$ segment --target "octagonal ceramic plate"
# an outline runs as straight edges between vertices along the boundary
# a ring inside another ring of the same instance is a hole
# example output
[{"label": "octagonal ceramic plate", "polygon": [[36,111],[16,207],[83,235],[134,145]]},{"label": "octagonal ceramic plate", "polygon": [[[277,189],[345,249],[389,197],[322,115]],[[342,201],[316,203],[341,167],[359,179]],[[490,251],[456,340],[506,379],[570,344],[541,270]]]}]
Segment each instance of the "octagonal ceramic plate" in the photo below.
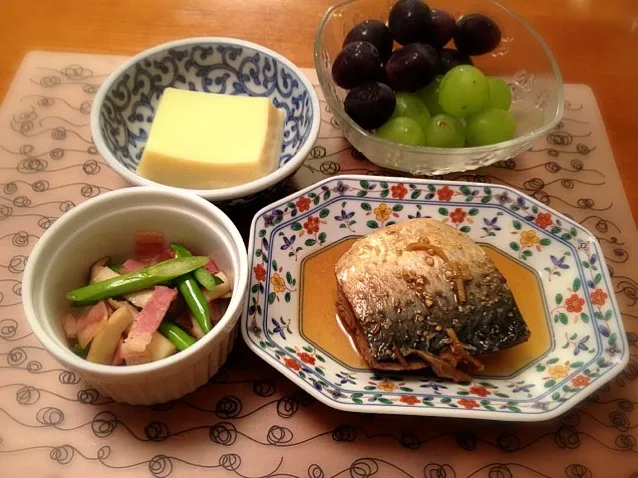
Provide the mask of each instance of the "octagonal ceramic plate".
[{"label": "octagonal ceramic plate", "polygon": [[[328,406],[349,411],[532,421],[548,419],[566,411],[619,373],[628,361],[626,337],[601,249],[594,236],[579,224],[511,188],[496,185],[374,177],[345,176],[328,179],[265,208],[256,215],[252,225],[249,250],[251,272],[250,295],[241,326],[244,340],[259,356]],[[484,247],[508,281],[532,335],[529,342],[485,358],[486,369],[470,383],[458,384],[423,373],[380,373],[368,369],[349,342],[336,317],[334,263],[354,239],[385,226],[417,217],[432,217],[460,230]]]}]

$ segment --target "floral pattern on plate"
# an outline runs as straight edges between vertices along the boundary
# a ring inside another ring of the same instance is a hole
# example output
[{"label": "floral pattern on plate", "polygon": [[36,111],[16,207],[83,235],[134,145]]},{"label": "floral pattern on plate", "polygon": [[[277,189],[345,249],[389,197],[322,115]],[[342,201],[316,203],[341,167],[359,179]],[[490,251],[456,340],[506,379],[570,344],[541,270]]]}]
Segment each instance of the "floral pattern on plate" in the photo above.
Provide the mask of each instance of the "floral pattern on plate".
[{"label": "floral pattern on plate", "polygon": [[[570,408],[621,371],[629,357],[622,323],[599,246],[594,236],[578,224],[536,201],[510,188],[496,185],[438,181],[343,176],[329,179],[269,206],[256,215],[251,231],[249,251],[252,272],[247,311],[242,320],[242,331],[245,341],[262,358],[328,405],[349,411],[448,416],[530,421],[548,419]],[[480,243],[489,245],[534,271],[540,279],[552,349],[509,377],[475,377],[470,384],[459,384],[429,376],[386,374],[375,371],[349,369],[303,337],[299,325],[301,260],[322,248],[348,237],[364,235],[374,230],[402,221],[420,217],[430,217],[445,222]]]}]

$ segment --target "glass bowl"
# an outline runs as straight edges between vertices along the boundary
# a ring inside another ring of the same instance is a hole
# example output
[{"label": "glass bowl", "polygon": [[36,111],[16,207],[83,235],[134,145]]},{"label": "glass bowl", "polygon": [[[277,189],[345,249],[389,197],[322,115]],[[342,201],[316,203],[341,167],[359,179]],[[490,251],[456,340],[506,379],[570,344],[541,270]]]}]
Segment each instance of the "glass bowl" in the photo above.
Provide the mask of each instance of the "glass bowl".
[{"label": "glass bowl", "polygon": [[535,140],[549,132],[561,119],[563,112],[563,88],[561,75],[556,61],[546,44],[536,31],[507,7],[493,0],[434,0],[426,2],[432,8],[447,10],[458,19],[462,14],[481,13],[493,19],[502,30],[502,41],[497,49],[485,55],[472,57],[474,62],[487,76],[498,76],[507,81],[512,91],[512,105],[510,110],[518,122],[514,139],[493,145],[461,148],[439,148],[402,145],[379,138],[358,126],[346,113],[342,104],[347,91],[335,85],[331,73],[331,67],[334,59],[341,49],[343,40],[353,26],[366,19],[376,19],[386,23],[391,8],[397,0],[349,0],[328,9],[317,31],[314,48],[314,59],[319,81],[327,104],[349,142],[372,162],[382,167],[418,175],[436,175],[471,170],[505,160],[529,149]]}]

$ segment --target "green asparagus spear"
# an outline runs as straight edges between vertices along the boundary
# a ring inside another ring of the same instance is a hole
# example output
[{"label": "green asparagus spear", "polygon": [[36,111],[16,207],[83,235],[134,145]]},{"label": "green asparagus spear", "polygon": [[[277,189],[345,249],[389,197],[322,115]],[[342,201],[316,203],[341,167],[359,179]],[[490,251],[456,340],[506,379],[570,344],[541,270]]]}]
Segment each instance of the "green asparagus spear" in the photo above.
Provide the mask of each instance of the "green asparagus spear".
[{"label": "green asparagus spear", "polygon": [[[193,272],[194,278],[205,288],[210,291],[212,291],[219,285],[223,283],[222,279],[212,274],[204,267],[200,267]],[[189,257],[193,254],[182,246],[174,243],[170,247],[175,253],[177,257]]]},{"label": "green asparagus spear", "polygon": [[184,247],[176,243],[172,243],[171,245],[170,243],[170,248],[175,252],[175,256],[178,257],[188,257],[192,256],[192,253]]},{"label": "green asparagus spear", "polygon": [[193,273],[196,280],[205,288],[209,291],[214,291],[217,285],[223,284],[223,280],[217,276],[210,273],[204,268],[197,268]]},{"label": "green asparagus spear", "polygon": [[192,274],[189,273],[182,276],[177,279],[177,285],[180,292],[184,298],[188,306],[204,333],[208,333],[211,328],[211,321],[208,303]]},{"label": "green asparagus spear", "polygon": [[99,282],[68,292],[66,296],[70,301],[79,302],[93,301],[125,294],[148,288],[159,283],[180,277],[200,267],[208,262],[209,258],[196,256],[184,258],[175,258],[126,274]]},{"label": "green asparagus spear", "polygon": [[[197,282],[191,273],[180,276],[176,281],[179,290],[204,333],[208,333],[211,329],[211,320],[209,307],[205,297],[202,292]],[[188,259],[190,254],[186,249],[176,244],[172,244],[171,247],[175,253],[177,259]]]},{"label": "green asparagus spear", "polygon": [[160,324],[159,329],[160,333],[167,338],[170,342],[174,344],[179,351],[182,351],[194,344],[197,341],[176,325],[171,322],[164,321]]}]

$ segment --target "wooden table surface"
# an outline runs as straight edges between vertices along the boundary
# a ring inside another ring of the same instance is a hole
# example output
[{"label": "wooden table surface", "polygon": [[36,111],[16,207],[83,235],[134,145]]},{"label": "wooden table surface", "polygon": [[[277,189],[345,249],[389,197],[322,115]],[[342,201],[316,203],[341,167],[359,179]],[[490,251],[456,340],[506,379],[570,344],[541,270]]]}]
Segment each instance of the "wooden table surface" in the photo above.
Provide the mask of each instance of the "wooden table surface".
[{"label": "wooden table surface", "polygon": [[[0,99],[4,96],[13,76],[23,57],[28,51],[38,49],[62,51],[132,54],[158,43],[189,36],[229,36],[242,38],[262,44],[280,52],[300,66],[311,67],[315,31],[325,10],[338,0],[94,0],[83,2],[75,0],[2,0],[0,4]],[[634,217],[638,218],[638,181],[637,153],[638,133],[638,0],[502,0],[536,28],[557,57],[565,82],[588,84],[592,87],[598,100]]]}]

